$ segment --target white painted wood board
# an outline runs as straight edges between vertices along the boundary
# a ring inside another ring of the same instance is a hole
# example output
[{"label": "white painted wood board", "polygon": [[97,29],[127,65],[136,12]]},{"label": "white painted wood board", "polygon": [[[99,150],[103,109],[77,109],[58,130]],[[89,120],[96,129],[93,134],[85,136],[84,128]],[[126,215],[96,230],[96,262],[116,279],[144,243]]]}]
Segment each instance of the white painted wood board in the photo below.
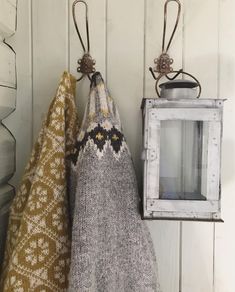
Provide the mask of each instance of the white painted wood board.
[{"label": "white painted wood board", "polygon": [[1,63],[0,70],[0,85],[5,86],[12,88],[16,88],[16,66],[15,53],[5,44],[0,42],[0,65]]},{"label": "white painted wood board", "polygon": [[33,45],[33,111],[33,129],[34,141],[36,138],[43,121],[48,110],[49,105],[55,95],[57,87],[64,70],[68,69],[68,2],[64,0],[39,0],[41,1],[33,0],[32,3],[32,13],[33,21],[32,25]]},{"label": "white painted wood board", "polygon": [[0,184],[6,183],[13,175],[15,170],[15,140],[10,132],[2,125],[0,125]]},{"label": "white painted wood board", "polygon": [[[152,236],[156,239],[155,246],[156,252],[159,262],[159,269],[161,289],[165,292],[179,292],[180,272],[179,268],[180,266],[180,226],[179,222],[156,222],[156,221],[151,224],[151,228]],[[156,98],[157,96],[155,89],[155,82],[148,69],[149,67],[154,65],[154,59],[158,57],[161,54],[162,44],[163,22],[164,0],[154,1],[156,0],[146,0],[145,21],[144,53],[145,57],[144,68],[144,97],[149,98]],[[176,70],[182,68],[182,51],[183,47],[182,38],[183,18],[181,17],[178,29],[169,52],[170,56],[174,58],[173,68]],[[171,2],[168,11],[169,27],[166,40],[167,42],[169,39],[169,33],[171,33],[175,21],[176,11],[176,4]],[[157,238],[162,243],[160,244],[157,243]],[[182,6],[182,11],[185,9]]]},{"label": "white painted wood board", "polygon": [[181,212],[181,213],[185,212],[185,216],[189,216],[191,211],[193,218],[193,214],[196,213],[200,214],[200,212],[204,213],[209,212],[218,212],[219,206],[219,202],[217,201],[209,201],[183,200],[176,200],[178,201],[170,200],[162,200],[154,199],[150,198],[152,199],[147,199],[147,207],[149,211],[170,212]]},{"label": "white painted wood board", "polygon": [[[185,13],[184,11],[184,36],[183,40],[184,46],[183,62],[185,71],[195,75],[201,83],[202,87],[202,97],[217,97],[218,63],[217,65],[218,55],[218,33],[217,29],[218,17],[218,0],[188,0],[184,2]],[[182,272],[181,288],[182,292],[213,292],[213,259],[214,233],[213,224],[207,223],[183,223],[182,236]]]},{"label": "white painted wood board", "polygon": [[14,34],[16,27],[16,0],[0,0],[0,37],[3,38],[9,37]]},{"label": "white painted wood board", "polygon": [[231,0],[224,1],[220,0],[219,3],[220,18],[218,24],[220,54],[219,65],[219,81],[218,85],[219,91],[219,96],[226,96],[228,99],[225,104],[224,119],[222,162],[222,216],[225,222],[224,224],[215,225],[215,251],[214,256],[215,260],[214,267],[214,272],[215,292],[235,292],[235,241],[234,222],[235,198],[234,194],[235,186],[235,138],[234,134],[235,124],[235,101],[234,97],[235,93],[235,43],[234,39],[235,29],[234,23],[235,15],[235,1]]},{"label": "white painted wood board", "polygon": [[132,155],[139,180],[141,176],[140,172],[141,166],[141,162],[140,158],[141,148],[142,126],[140,106],[143,95],[144,61],[144,45],[143,41],[144,37],[144,14],[145,4],[144,0],[137,1],[133,0],[128,1],[123,0],[119,1],[107,1],[107,81],[110,92],[116,103],[119,110],[123,127]]},{"label": "white painted wood board", "polygon": [[0,120],[4,119],[5,118],[11,113],[12,113],[15,108],[16,104],[16,89],[10,88],[4,86],[0,86]]},{"label": "white painted wood board", "polygon": [[149,110],[151,115],[155,116],[155,120],[176,120],[197,121],[207,121],[220,122],[222,117],[222,112],[218,109],[200,109],[190,108],[192,109],[185,108],[183,109],[179,108],[175,109],[171,108],[154,108]]}]

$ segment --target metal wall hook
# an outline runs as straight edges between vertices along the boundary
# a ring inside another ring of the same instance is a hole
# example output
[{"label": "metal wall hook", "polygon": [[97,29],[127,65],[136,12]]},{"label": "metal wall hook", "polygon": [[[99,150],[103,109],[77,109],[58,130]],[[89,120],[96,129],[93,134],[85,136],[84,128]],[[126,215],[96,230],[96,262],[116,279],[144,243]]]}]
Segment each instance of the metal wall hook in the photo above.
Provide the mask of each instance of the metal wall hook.
[{"label": "metal wall hook", "polygon": [[[157,95],[160,97],[160,94],[158,88],[159,80],[163,77],[165,76],[168,80],[173,80],[179,76],[180,74],[189,76],[197,82],[199,87],[199,90],[198,99],[201,93],[201,85],[199,81],[191,74],[186,72],[181,69],[175,72],[171,66],[173,64],[174,60],[169,56],[168,51],[170,47],[178,26],[179,24],[180,17],[181,13],[181,4],[179,0],[166,0],[164,7],[164,24],[163,31],[162,48],[162,52],[160,56],[154,60],[155,66],[154,68],[150,67],[149,69],[153,77],[156,81],[155,87]],[[178,11],[177,13],[175,25],[166,48],[165,47],[166,32],[167,24],[167,16],[168,6],[170,2],[176,2],[178,5]],[[175,73],[176,74],[172,77],[167,75],[171,73]],[[159,73],[157,77],[156,76],[154,72],[155,72]]]},{"label": "metal wall hook", "polygon": [[[89,30],[88,11],[88,6],[86,2],[82,0],[77,0],[73,2],[72,9],[72,14],[75,27],[77,33],[82,47],[84,52],[84,54],[82,58],[78,60],[78,65],[77,72],[82,73],[82,75],[77,81],[81,80],[86,76],[91,80],[90,74],[94,73],[96,71],[94,66],[96,62],[91,56],[90,53],[90,41]],[[78,3],[81,3],[85,5],[86,11],[86,28],[87,46],[87,50],[86,48],[80,32],[78,26],[76,18],[75,7]]]},{"label": "metal wall hook", "polygon": [[[179,0],[168,0],[165,2],[164,9],[164,23],[163,34],[162,47],[162,51],[163,53],[167,53],[171,44],[178,26],[181,12],[181,4]],[[176,21],[175,25],[170,38],[166,50],[165,47],[166,29],[167,25],[167,12],[168,6],[170,2],[176,2],[178,5],[178,9]]]}]

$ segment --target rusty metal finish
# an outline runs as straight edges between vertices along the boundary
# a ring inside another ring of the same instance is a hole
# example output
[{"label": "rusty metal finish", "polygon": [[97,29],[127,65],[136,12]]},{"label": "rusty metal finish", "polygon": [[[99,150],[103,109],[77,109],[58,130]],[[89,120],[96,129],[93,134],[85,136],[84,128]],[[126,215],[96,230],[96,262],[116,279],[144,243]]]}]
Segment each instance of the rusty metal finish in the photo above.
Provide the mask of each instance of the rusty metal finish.
[{"label": "rusty metal finish", "polygon": [[78,60],[79,67],[77,69],[78,72],[85,74],[91,74],[95,72],[95,68],[94,66],[96,62],[91,56],[89,53],[85,53],[82,58]]},{"label": "rusty metal finish", "polygon": [[159,58],[155,59],[154,62],[157,65],[154,68],[154,72],[157,72],[163,74],[167,74],[174,70],[173,69],[171,66],[173,63],[173,59],[166,53],[162,53]]}]

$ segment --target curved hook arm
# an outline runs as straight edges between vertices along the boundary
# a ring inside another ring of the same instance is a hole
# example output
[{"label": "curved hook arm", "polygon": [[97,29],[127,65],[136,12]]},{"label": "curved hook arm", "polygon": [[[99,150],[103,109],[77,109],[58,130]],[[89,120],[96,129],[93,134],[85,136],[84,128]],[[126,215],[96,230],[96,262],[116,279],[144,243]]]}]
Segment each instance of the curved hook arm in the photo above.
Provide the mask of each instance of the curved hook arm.
[{"label": "curved hook arm", "polygon": [[[174,36],[179,23],[180,16],[181,12],[181,4],[179,0],[168,0],[165,2],[164,9],[164,22],[163,35],[162,48],[162,52],[168,53],[166,52],[168,51]],[[176,2],[178,5],[178,11],[175,25],[172,33],[167,46],[166,51],[165,48],[165,40],[166,34],[167,16],[167,10],[169,2]]]},{"label": "curved hook arm", "polygon": [[[74,24],[80,41],[85,54],[86,52],[89,53],[90,51],[90,45],[89,30],[88,13],[88,6],[86,2],[82,0],[77,0],[73,2],[72,8],[72,12]],[[85,5],[86,11],[86,26],[87,44],[87,51],[86,49],[82,38],[80,32],[78,28],[78,25],[76,20],[75,7],[77,3],[83,3]]]}]

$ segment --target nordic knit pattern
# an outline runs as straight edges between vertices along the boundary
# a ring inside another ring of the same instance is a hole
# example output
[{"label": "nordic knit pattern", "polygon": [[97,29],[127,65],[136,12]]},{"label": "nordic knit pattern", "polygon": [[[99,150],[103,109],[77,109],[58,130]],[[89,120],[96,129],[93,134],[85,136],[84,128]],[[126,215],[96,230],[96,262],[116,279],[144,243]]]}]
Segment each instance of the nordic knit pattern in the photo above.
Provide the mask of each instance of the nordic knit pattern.
[{"label": "nordic knit pattern", "polygon": [[66,157],[72,153],[77,133],[77,117],[74,97],[75,93],[76,80],[70,74],[65,72],[61,80],[55,97],[51,103],[47,117],[41,130],[37,141],[32,152],[30,160],[27,166],[18,192],[11,207],[3,273],[1,282],[2,286],[0,290],[6,292],[34,292],[39,291],[52,292],[66,291],[68,284],[67,280],[70,262],[71,238],[71,233],[69,224],[68,203],[66,189]]},{"label": "nordic knit pattern", "polygon": [[108,92],[100,74],[96,72],[92,78],[92,85],[84,119],[78,136],[75,154],[71,156],[73,163],[74,178],[77,184],[72,235],[72,247],[71,266],[69,278],[69,292],[154,292],[159,291],[156,272],[157,267],[151,239],[145,222],[141,220],[138,208],[139,200],[136,178],[134,172],[133,165],[126,142],[122,133],[118,112],[113,101]]}]

